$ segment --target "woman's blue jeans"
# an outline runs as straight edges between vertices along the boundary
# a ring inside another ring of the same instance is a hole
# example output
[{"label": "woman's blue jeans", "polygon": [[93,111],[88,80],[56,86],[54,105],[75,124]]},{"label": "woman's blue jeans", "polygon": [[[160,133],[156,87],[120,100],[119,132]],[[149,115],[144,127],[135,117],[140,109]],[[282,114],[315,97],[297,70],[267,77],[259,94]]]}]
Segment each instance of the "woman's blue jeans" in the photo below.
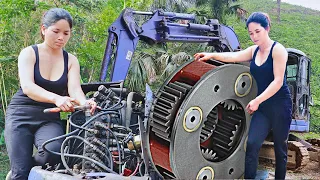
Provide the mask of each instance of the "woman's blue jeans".
[{"label": "woman's blue jeans", "polygon": [[292,104],[291,99],[288,98],[284,99],[279,99],[266,102],[261,104],[258,109],[253,115],[251,120],[250,125],[247,143],[245,163],[245,172],[244,179],[253,179],[255,178],[258,165],[258,158],[259,151],[265,139],[271,130],[273,134],[274,148],[276,160],[275,175],[275,179],[285,179],[286,172],[287,156],[287,141],[290,128],[291,120]]}]

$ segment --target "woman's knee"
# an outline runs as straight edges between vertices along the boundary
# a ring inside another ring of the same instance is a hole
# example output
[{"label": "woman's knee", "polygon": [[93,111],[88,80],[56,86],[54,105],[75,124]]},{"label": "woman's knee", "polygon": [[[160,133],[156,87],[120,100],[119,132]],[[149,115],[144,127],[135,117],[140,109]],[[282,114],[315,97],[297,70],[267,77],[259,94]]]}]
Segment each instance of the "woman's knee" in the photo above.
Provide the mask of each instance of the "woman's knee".
[{"label": "woman's knee", "polygon": [[251,138],[248,138],[246,146],[246,151],[252,153],[258,153],[261,146],[258,142]]},{"label": "woman's knee", "polygon": [[[50,163],[48,164],[52,165],[56,163],[60,162],[60,156],[54,154],[50,152],[43,150],[41,146],[40,148],[39,146],[38,151],[34,158],[37,165],[43,166],[44,165],[47,163]],[[55,141],[55,142],[50,143],[45,146],[45,147],[47,150],[59,153],[60,152],[61,144],[59,141]]]},{"label": "woman's knee", "polygon": [[60,156],[47,152],[41,152],[43,153],[38,153],[34,156],[35,164],[38,166],[43,166],[47,164],[48,162],[51,166],[52,165],[56,164],[60,162]]},{"label": "woman's knee", "polygon": [[32,167],[33,166],[27,165],[26,166],[16,167],[11,167],[11,179],[28,179],[29,174]]}]

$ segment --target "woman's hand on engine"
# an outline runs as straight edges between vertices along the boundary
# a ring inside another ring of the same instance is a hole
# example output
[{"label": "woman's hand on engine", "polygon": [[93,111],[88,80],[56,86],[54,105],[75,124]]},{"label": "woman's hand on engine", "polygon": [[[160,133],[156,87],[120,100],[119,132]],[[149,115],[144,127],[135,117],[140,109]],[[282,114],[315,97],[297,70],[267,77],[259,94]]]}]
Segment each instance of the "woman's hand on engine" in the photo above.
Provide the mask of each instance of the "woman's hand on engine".
[{"label": "woman's hand on engine", "polygon": [[97,109],[97,104],[93,99],[89,99],[87,100],[86,100],[85,104],[87,104],[91,106],[90,111],[91,115],[93,115],[95,111],[96,107]]},{"label": "woman's hand on engine", "polygon": [[194,54],[194,56],[195,60],[204,61],[204,60],[208,60],[212,58],[213,53],[200,52],[202,53],[198,53]]},{"label": "woman's hand on engine", "polygon": [[66,112],[73,112],[74,110],[74,103],[76,103],[76,100],[73,98],[66,96],[57,96],[55,99],[55,105],[61,109],[61,111]]}]

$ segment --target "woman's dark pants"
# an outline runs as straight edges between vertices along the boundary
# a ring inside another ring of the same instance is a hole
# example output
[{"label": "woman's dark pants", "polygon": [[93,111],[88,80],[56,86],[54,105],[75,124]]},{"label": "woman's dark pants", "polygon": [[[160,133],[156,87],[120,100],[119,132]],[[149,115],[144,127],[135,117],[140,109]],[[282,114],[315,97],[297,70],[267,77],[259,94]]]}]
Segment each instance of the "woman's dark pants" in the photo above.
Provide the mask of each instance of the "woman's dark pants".
[{"label": "woman's dark pants", "polygon": [[[12,174],[11,179],[18,180],[26,180],[32,167],[36,165],[44,166],[47,163],[54,165],[60,161],[60,157],[44,151],[40,145],[47,140],[64,134],[62,123],[58,114],[43,114],[43,107],[20,105],[22,106],[9,106],[6,113],[5,132],[5,139],[11,167]],[[59,140],[48,144],[46,148],[53,151],[60,152],[60,146],[63,140]],[[37,147],[38,151],[33,157],[33,146]]]},{"label": "woman's dark pants", "polygon": [[251,121],[250,126],[247,143],[245,163],[245,172],[244,179],[253,179],[255,178],[258,165],[258,154],[261,147],[270,130],[272,130],[274,143],[274,148],[276,160],[275,175],[275,179],[285,179],[286,172],[287,156],[287,141],[290,128],[291,120],[292,104],[291,99],[280,99],[267,102],[260,105],[258,110],[254,113]]}]

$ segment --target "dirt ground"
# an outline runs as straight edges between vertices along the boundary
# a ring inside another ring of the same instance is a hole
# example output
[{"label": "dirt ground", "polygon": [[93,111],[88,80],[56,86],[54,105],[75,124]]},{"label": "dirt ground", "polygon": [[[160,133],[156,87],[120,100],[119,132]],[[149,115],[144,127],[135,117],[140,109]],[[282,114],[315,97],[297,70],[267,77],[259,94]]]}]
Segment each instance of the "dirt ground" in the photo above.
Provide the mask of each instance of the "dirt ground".
[{"label": "dirt ground", "polygon": [[[313,156],[312,160],[310,159],[309,158],[309,162],[304,166],[293,171],[294,170],[288,170],[287,172],[286,179],[294,180],[311,179],[318,179],[320,180],[320,162],[313,160],[317,158]],[[275,177],[275,170],[273,165],[272,164],[268,164],[260,161],[259,165],[259,169],[262,170],[267,170],[268,172],[268,178],[266,179],[274,179]],[[320,150],[320,147],[318,146],[314,146],[313,144],[313,148],[317,149],[319,153]],[[309,151],[309,156],[311,155]]]},{"label": "dirt ground", "polygon": [[[309,162],[306,166],[301,169],[295,171],[289,170],[288,169],[286,179],[298,180],[307,179],[318,179],[320,180],[320,173],[319,162],[313,161],[309,161]],[[274,179],[274,168],[269,165],[263,163],[263,164],[260,165],[259,169],[263,169],[268,170],[268,179]]]},{"label": "dirt ground", "polygon": [[320,179],[320,173],[319,166],[319,162],[314,161],[310,161],[305,167],[300,170],[296,171],[297,172],[292,171],[288,171],[287,175],[287,179]]}]

